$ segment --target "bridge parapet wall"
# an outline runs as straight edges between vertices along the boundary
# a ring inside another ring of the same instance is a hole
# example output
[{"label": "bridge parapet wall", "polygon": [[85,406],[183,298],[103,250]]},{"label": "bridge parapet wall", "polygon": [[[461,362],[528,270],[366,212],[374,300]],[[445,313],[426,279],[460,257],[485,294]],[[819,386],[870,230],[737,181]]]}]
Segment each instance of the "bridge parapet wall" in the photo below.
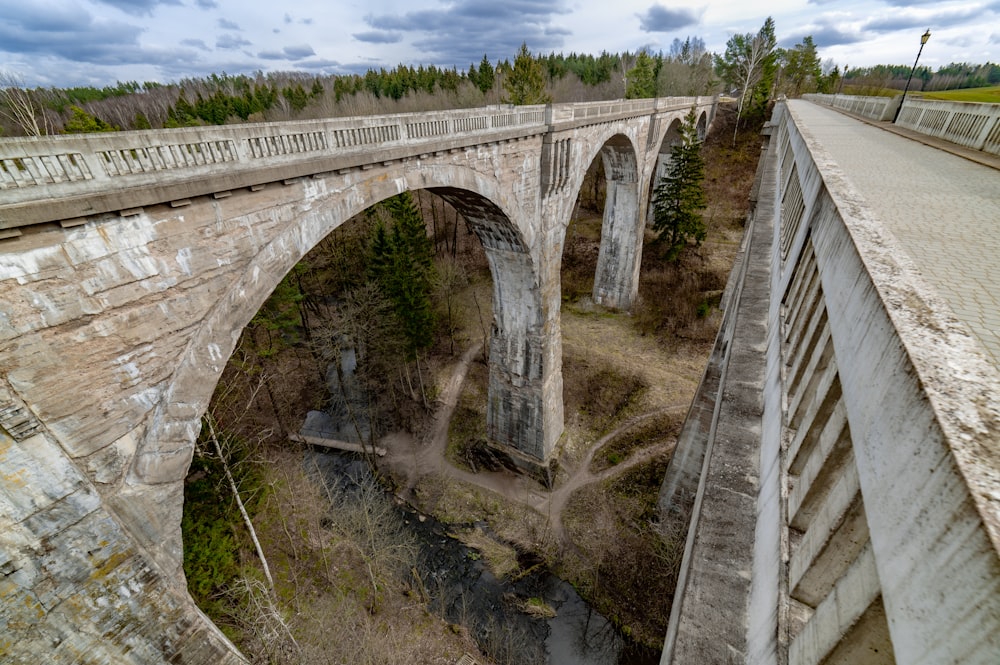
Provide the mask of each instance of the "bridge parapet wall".
[{"label": "bridge parapet wall", "polygon": [[892,97],[830,94],[807,94],[802,97],[813,102],[846,111],[872,120],[881,121],[891,120],[899,103],[899,97]]},{"label": "bridge parapet wall", "polygon": [[134,208],[314,174],[387,163],[396,160],[492,142],[515,139],[578,126],[689,107],[693,103],[714,109],[715,98],[665,98],[592,103],[525,106],[504,105],[470,109],[301,121],[105,133],[76,136],[19,137],[0,140],[0,188],[4,200],[0,208],[0,238],[20,235],[20,226],[57,221],[66,225],[83,216]]},{"label": "bridge parapet wall", "polygon": [[[768,365],[781,375],[780,394],[765,400],[764,431],[781,431],[781,448],[762,447],[760,507],[763,513],[771,496],[782,496],[780,543],[768,543],[759,524],[755,572],[778,550],[785,573],[779,581],[778,652],[787,651],[788,663],[994,662],[1000,650],[1000,509],[995,498],[1000,472],[995,442],[1000,423],[1000,375],[950,309],[919,275],[915,265],[815,141],[804,136],[792,105],[777,108],[778,230],[772,250],[776,276],[770,325],[773,329]],[[764,625],[751,633],[750,654],[766,654]],[[753,610],[771,597],[758,587],[751,596],[751,617],[766,616]]]},{"label": "bridge parapet wall", "polygon": [[16,235],[20,226],[148,205],[317,173],[373,164],[470,145],[543,133],[546,129],[546,106],[504,107],[288,122],[121,132],[75,136],[6,139],[0,142],[0,191],[4,191],[4,203],[0,208],[0,234]]},{"label": "bridge parapet wall", "polygon": [[[711,425],[702,426],[705,457],[662,663],[739,661],[753,664],[996,663],[1000,649],[1000,374],[975,337],[920,275],[909,256],[804,125],[794,101],[776,107],[760,199],[752,224],[751,271],[770,265],[770,292],[749,297],[761,279],[742,279],[720,333],[721,381]],[[762,298],[767,300],[766,334],[754,330]],[[748,431],[758,442],[752,459],[741,451]],[[746,400],[747,383],[754,383],[757,399]],[[745,419],[733,429],[733,412]]]}]

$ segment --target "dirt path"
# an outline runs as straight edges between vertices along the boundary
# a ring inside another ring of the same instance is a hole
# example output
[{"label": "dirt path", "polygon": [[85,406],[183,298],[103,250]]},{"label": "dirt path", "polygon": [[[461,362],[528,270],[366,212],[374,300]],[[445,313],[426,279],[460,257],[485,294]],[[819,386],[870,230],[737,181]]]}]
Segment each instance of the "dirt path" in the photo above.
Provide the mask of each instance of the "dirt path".
[{"label": "dirt path", "polygon": [[412,492],[422,478],[430,474],[437,474],[497,493],[510,501],[526,505],[548,519],[553,534],[560,543],[570,544],[562,520],[562,515],[572,495],[585,486],[613,478],[658,456],[672,451],[675,442],[654,444],[634,451],[629,458],[616,465],[596,473],[589,471],[595,453],[609,442],[646,420],[662,414],[680,412],[687,408],[687,404],[676,404],[635,416],[592,444],[577,467],[571,471],[568,478],[553,490],[548,490],[538,483],[524,476],[511,473],[486,471],[474,473],[455,467],[446,457],[449,425],[470,364],[482,346],[478,343],[467,349],[451,369],[450,377],[442,390],[432,426],[422,443],[405,431],[388,434],[380,443],[388,450],[386,461],[398,477],[405,478],[400,491],[404,498],[413,499]]}]

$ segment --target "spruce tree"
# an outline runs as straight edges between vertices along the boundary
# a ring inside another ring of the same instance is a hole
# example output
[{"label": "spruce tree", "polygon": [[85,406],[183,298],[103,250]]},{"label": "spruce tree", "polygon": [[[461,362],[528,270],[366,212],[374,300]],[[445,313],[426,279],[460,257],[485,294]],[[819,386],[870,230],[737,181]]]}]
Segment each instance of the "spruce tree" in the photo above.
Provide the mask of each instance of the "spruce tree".
[{"label": "spruce tree", "polygon": [[675,261],[691,240],[698,246],[707,234],[701,212],[706,206],[706,198],[702,185],[704,178],[704,163],[700,151],[700,143],[697,133],[695,111],[693,107],[686,116],[680,128],[681,141],[671,147],[671,162],[667,173],[661,178],[654,191],[654,217],[653,228],[659,235],[657,241],[665,246],[665,255],[668,260]]},{"label": "spruce tree", "polygon": [[548,104],[552,99],[545,91],[545,73],[541,63],[532,56],[523,42],[509,74],[504,79],[504,87],[507,93],[504,102],[516,105]]},{"label": "spruce tree", "polygon": [[486,54],[485,53],[479,66],[476,83],[481,92],[485,94],[491,90],[494,86],[495,80],[495,71]]},{"label": "spruce tree", "polygon": [[433,246],[427,235],[425,223],[409,191],[388,199],[383,205],[392,219],[392,228],[388,231],[382,223],[376,225],[370,242],[369,257],[370,276],[377,281],[392,304],[406,342],[408,360],[414,360],[420,351],[430,346],[433,341],[435,318],[431,298],[434,277]]}]

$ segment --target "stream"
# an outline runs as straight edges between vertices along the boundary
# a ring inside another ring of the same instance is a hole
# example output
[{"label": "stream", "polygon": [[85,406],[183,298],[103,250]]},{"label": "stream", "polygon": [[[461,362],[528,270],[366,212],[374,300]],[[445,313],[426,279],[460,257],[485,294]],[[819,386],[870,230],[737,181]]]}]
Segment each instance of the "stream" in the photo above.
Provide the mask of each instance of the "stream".
[{"label": "stream", "polygon": [[[447,534],[449,529],[474,526],[490,534],[487,524],[445,525],[391,497],[418,545],[416,568],[429,597],[431,611],[449,622],[467,628],[483,652],[504,665],[658,665],[660,652],[631,641],[595,610],[570,585],[536,564],[541,563],[530,554],[519,554],[520,569],[533,571],[515,581],[496,578],[480,558],[480,553]],[[357,360],[353,349],[344,349],[339,366],[331,364],[326,373],[330,402],[325,412],[309,411],[300,434],[356,442],[370,438],[370,425],[365,418],[367,399],[353,376]],[[353,478],[372,477],[369,467],[357,454],[313,450],[307,453],[306,468],[317,468],[329,485],[344,488]],[[551,618],[527,614],[521,609],[528,600],[541,601],[555,612]]]},{"label": "stream", "polygon": [[[492,655],[498,662],[514,665],[654,665],[659,662],[659,653],[630,641],[615,629],[613,625],[580,597],[571,585],[541,568],[515,581],[495,578],[476,551],[448,535],[448,530],[461,526],[475,526],[486,529],[485,525],[445,525],[392,498],[418,545],[416,567],[430,599],[430,609],[446,621],[464,626],[484,652]],[[343,486],[352,479],[371,475],[368,465],[356,454],[322,451],[307,452],[306,466],[319,470],[332,486]],[[540,599],[555,611],[555,616],[548,618],[526,614],[520,608],[526,599]],[[519,558],[522,569],[531,568],[538,562],[529,554]]]}]

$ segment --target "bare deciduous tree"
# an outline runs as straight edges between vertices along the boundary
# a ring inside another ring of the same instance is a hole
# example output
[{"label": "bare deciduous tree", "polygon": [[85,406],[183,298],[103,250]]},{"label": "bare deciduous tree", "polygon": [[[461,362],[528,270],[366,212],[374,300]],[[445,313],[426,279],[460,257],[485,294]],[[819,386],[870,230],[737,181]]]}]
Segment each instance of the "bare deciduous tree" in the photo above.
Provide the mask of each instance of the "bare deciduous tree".
[{"label": "bare deciduous tree", "polygon": [[40,136],[48,132],[44,114],[30,91],[25,88],[23,81],[18,75],[4,70],[0,70],[0,113],[13,122],[28,136]]}]

